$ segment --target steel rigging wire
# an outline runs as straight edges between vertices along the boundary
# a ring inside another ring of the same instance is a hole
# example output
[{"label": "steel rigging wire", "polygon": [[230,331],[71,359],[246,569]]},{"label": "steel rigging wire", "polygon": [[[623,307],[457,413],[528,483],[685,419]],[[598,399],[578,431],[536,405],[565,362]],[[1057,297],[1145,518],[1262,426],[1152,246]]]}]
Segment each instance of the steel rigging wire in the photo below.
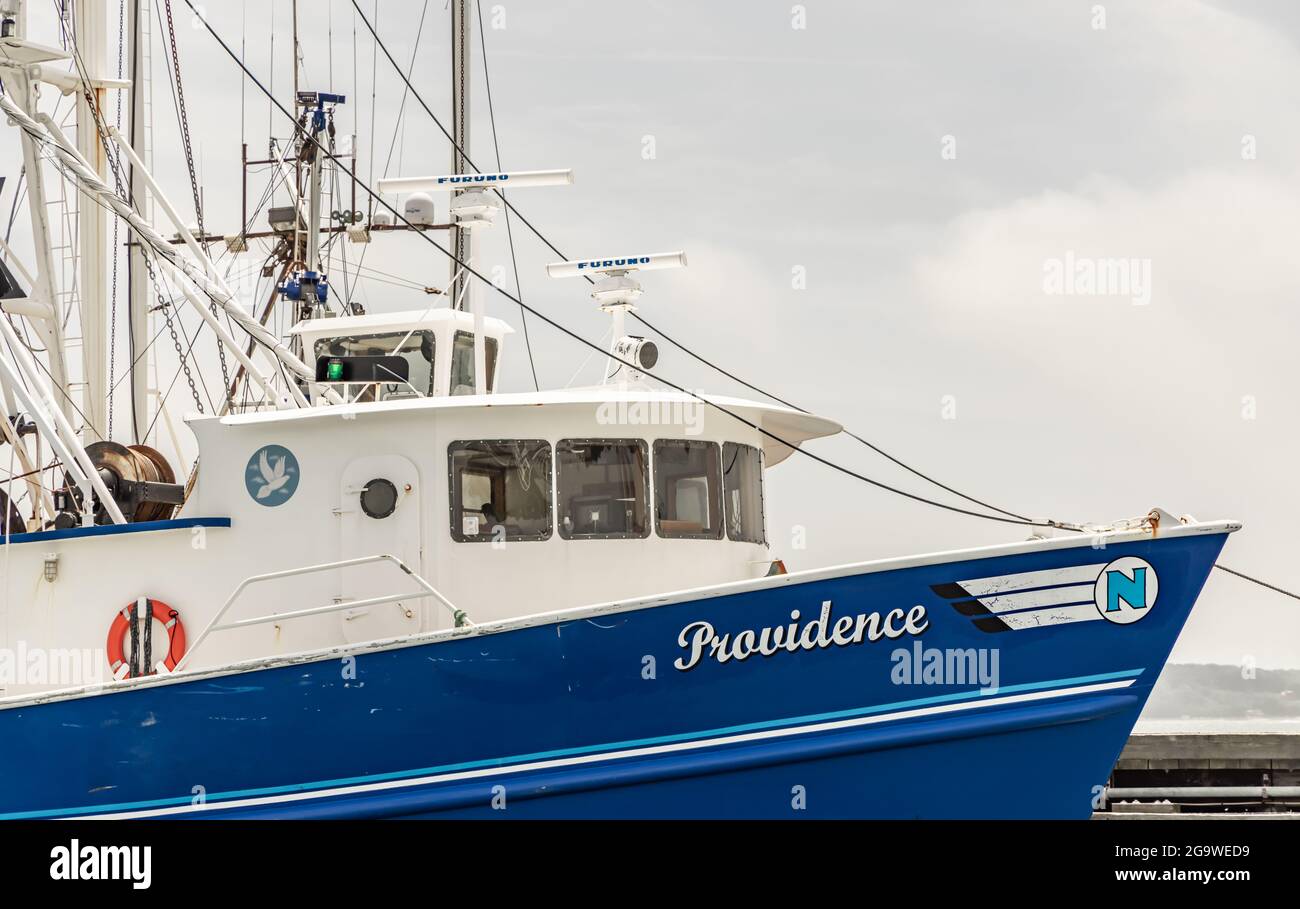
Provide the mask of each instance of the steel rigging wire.
[{"label": "steel rigging wire", "polygon": [[[962,499],[1008,517],[1028,523],[1034,523],[1024,515],[1000,507],[959,491],[902,461],[860,435],[845,428],[844,433],[879,455],[921,479]],[[633,318],[667,342],[689,356],[722,375],[755,392],[795,410],[807,413],[807,410],[755,385],[724,369],[662,331],[639,314],[632,313]],[[463,158],[477,172],[481,172],[466,152],[459,146],[400,68],[355,0],[351,0],[357,15],[366,26],[378,47],[402,77],[409,91]],[[511,213],[515,214],[539,240],[563,259],[569,258],[499,193],[507,208],[507,220]],[[1300,595],[1217,563],[1216,568],[1279,593],[1300,600]],[[480,38],[483,48],[486,77],[486,46],[482,39],[481,8],[479,8]],[[499,148],[497,154],[499,168]],[[489,107],[491,102],[489,89]]]},{"label": "steel rigging wire", "polygon": [[[933,500],[889,485],[873,479],[790,443],[769,431],[725,408],[663,378],[649,373],[664,384],[717,410],[756,430],[763,435],[823,465],[873,486],[919,502],[952,512],[1002,523],[1085,531],[1084,527],[1054,520],[1036,521],[1022,518],[984,514]],[[424,232],[416,230],[417,234],[480,281],[563,334],[600,353],[606,353],[599,346],[526,304],[522,300],[494,284]],[[191,0],[184,0],[204,28],[249,78],[291,122],[297,122],[290,112],[285,109],[216,32],[206,18],[200,15]],[[409,228],[415,228],[404,216],[384,200],[351,170],[340,164],[341,168],[362,187],[365,192]],[[1215,567],[1233,575],[1299,600],[1300,595],[1216,563]],[[559,256],[565,255],[548,240],[508,201],[503,199],[504,204],[536,235]],[[412,86],[412,94],[453,144],[454,140]],[[392,60],[357,3],[352,0],[355,9],[387,57]],[[458,149],[466,162],[479,171],[464,150]],[[633,369],[638,368],[633,364],[611,355],[616,360]],[[307,136],[321,151],[325,149],[314,137]]]},{"label": "steel rigging wire", "polygon": [[[482,172],[465,150],[460,147],[403,71],[361,9],[356,0],[352,0],[357,15],[370,32],[377,46],[404,81],[406,88],[452,145],[475,172]],[[894,457],[856,433],[844,429],[845,434],[913,474],[962,499],[1020,521],[1032,522],[1027,516],[991,505],[937,481]],[[808,413],[808,411],[737,377],[676,341],[633,312],[632,316],[674,346],[723,375],[756,392],[801,412]],[[569,257],[517,210],[502,193],[498,192],[507,209],[507,219],[512,212],[540,240],[553,252],[567,261]],[[593,280],[587,276],[589,284]]]},{"label": "steel rigging wire", "polygon": [[[655,378],[663,384],[752,428],[773,441],[841,473],[906,498],[956,513],[998,522],[1036,527],[1075,528],[1073,524],[1051,520],[1034,520],[985,514],[958,507],[906,491],[866,476],[798,446],[719,404],[621,358],[610,355],[612,359],[631,369],[637,369]],[[413,224],[343,163],[338,161],[337,166],[360,186],[372,199],[391,213],[393,217],[482,283],[573,340],[602,354],[608,355],[603,348],[523,302],[519,297],[498,286],[472,266],[464,262],[423,231],[417,230]],[[313,143],[320,151],[328,153],[321,142],[299,127],[296,119],[252,72],[198,11],[191,0],[184,0],[207,31],[249,79],[287,119],[291,121],[304,140]],[[506,200],[506,205],[541,238],[540,233]],[[419,94],[413,90],[412,95],[428,110]],[[465,155],[466,162],[477,170],[477,166]]]},{"label": "steel rigging wire", "polygon": [[[487,49],[484,30],[481,4],[476,4],[481,50],[483,61],[485,87],[497,170],[501,170],[501,159],[487,57]],[[507,208],[505,217],[508,243],[516,287],[516,292],[521,298],[523,293],[520,279],[511,223],[511,210]],[[527,354],[535,390],[540,391],[540,385],[538,379],[531,343],[526,312],[521,307],[520,314]],[[502,199],[505,199],[504,193],[499,193]]]}]

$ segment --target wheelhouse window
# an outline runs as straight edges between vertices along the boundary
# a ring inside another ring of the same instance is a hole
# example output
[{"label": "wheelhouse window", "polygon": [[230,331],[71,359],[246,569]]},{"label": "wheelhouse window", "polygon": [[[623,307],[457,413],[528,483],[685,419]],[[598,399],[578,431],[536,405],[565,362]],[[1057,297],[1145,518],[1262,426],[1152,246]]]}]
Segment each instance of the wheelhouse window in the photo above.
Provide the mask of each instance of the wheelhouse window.
[{"label": "wheelhouse window", "polygon": [[662,538],[721,539],[723,534],[720,455],[717,443],[690,440],[657,440],[654,444],[654,463],[657,531]]},{"label": "wheelhouse window", "polygon": [[551,450],[548,442],[541,440],[496,440],[492,441],[456,441],[449,446],[451,533],[454,540],[465,542],[528,541],[544,540],[550,537],[552,518],[551,485]]},{"label": "wheelhouse window", "polygon": [[640,440],[594,439],[560,440],[556,446],[559,532],[562,539],[610,539],[643,538],[649,535],[648,504],[648,445]]},{"label": "wheelhouse window", "polygon": [[761,451],[756,447],[735,443],[724,443],[722,451],[725,523],[728,538],[734,541],[765,543],[763,504]]},{"label": "wheelhouse window", "polygon": [[[458,331],[454,334],[451,366],[450,395],[464,395],[473,394],[475,390],[474,359],[474,336],[472,332]],[[485,340],[485,367],[486,371],[485,384],[486,391],[490,392],[494,391],[494,380],[498,350],[498,341],[488,336]]]},{"label": "wheelhouse window", "polygon": [[409,396],[431,396],[434,392],[435,333],[431,331],[415,331],[328,338],[315,341],[315,357],[376,356],[402,356],[408,362],[409,374],[406,381],[395,380],[392,384],[384,384],[386,398]]}]

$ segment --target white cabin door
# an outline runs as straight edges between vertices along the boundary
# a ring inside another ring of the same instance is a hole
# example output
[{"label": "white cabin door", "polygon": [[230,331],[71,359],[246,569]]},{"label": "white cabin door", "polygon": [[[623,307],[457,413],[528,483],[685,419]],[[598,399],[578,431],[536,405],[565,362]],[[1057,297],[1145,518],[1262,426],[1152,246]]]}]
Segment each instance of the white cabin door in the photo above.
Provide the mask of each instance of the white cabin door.
[{"label": "white cabin door", "polygon": [[[341,482],[340,501],[341,560],[384,554],[396,556],[411,570],[422,573],[421,492],[417,467],[403,456],[383,455],[355,459],[346,467]],[[425,612],[430,608],[426,599],[415,598],[340,612],[344,637],[350,644],[416,633],[425,629]],[[340,595],[345,602],[410,591],[419,591],[418,585],[391,562],[381,561],[340,569]]]}]

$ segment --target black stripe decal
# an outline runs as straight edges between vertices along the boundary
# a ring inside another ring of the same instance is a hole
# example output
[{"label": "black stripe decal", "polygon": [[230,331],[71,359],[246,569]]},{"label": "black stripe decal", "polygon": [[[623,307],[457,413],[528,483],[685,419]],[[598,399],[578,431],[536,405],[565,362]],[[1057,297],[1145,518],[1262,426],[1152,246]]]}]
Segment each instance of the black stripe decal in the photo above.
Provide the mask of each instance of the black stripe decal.
[{"label": "black stripe decal", "polygon": [[1011,630],[1009,626],[996,616],[988,616],[981,618],[975,619],[973,624],[980,630],[989,633],[997,633]]},{"label": "black stripe decal", "polygon": [[980,600],[972,599],[950,603],[954,609],[961,615],[973,617],[991,615],[992,613]]},{"label": "black stripe decal", "polygon": [[931,585],[932,592],[945,599],[967,599],[972,595],[957,583],[947,583],[945,584]]}]

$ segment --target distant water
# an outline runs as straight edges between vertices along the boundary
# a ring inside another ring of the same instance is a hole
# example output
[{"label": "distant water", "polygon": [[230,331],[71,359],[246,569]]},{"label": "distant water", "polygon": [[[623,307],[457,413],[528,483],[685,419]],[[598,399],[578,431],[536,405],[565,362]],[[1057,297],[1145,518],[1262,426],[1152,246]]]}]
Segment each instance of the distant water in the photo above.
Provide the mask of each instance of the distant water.
[{"label": "distant water", "polygon": [[1223,719],[1187,717],[1174,719],[1139,719],[1134,730],[1135,734],[1300,734],[1300,718],[1245,718]]}]

